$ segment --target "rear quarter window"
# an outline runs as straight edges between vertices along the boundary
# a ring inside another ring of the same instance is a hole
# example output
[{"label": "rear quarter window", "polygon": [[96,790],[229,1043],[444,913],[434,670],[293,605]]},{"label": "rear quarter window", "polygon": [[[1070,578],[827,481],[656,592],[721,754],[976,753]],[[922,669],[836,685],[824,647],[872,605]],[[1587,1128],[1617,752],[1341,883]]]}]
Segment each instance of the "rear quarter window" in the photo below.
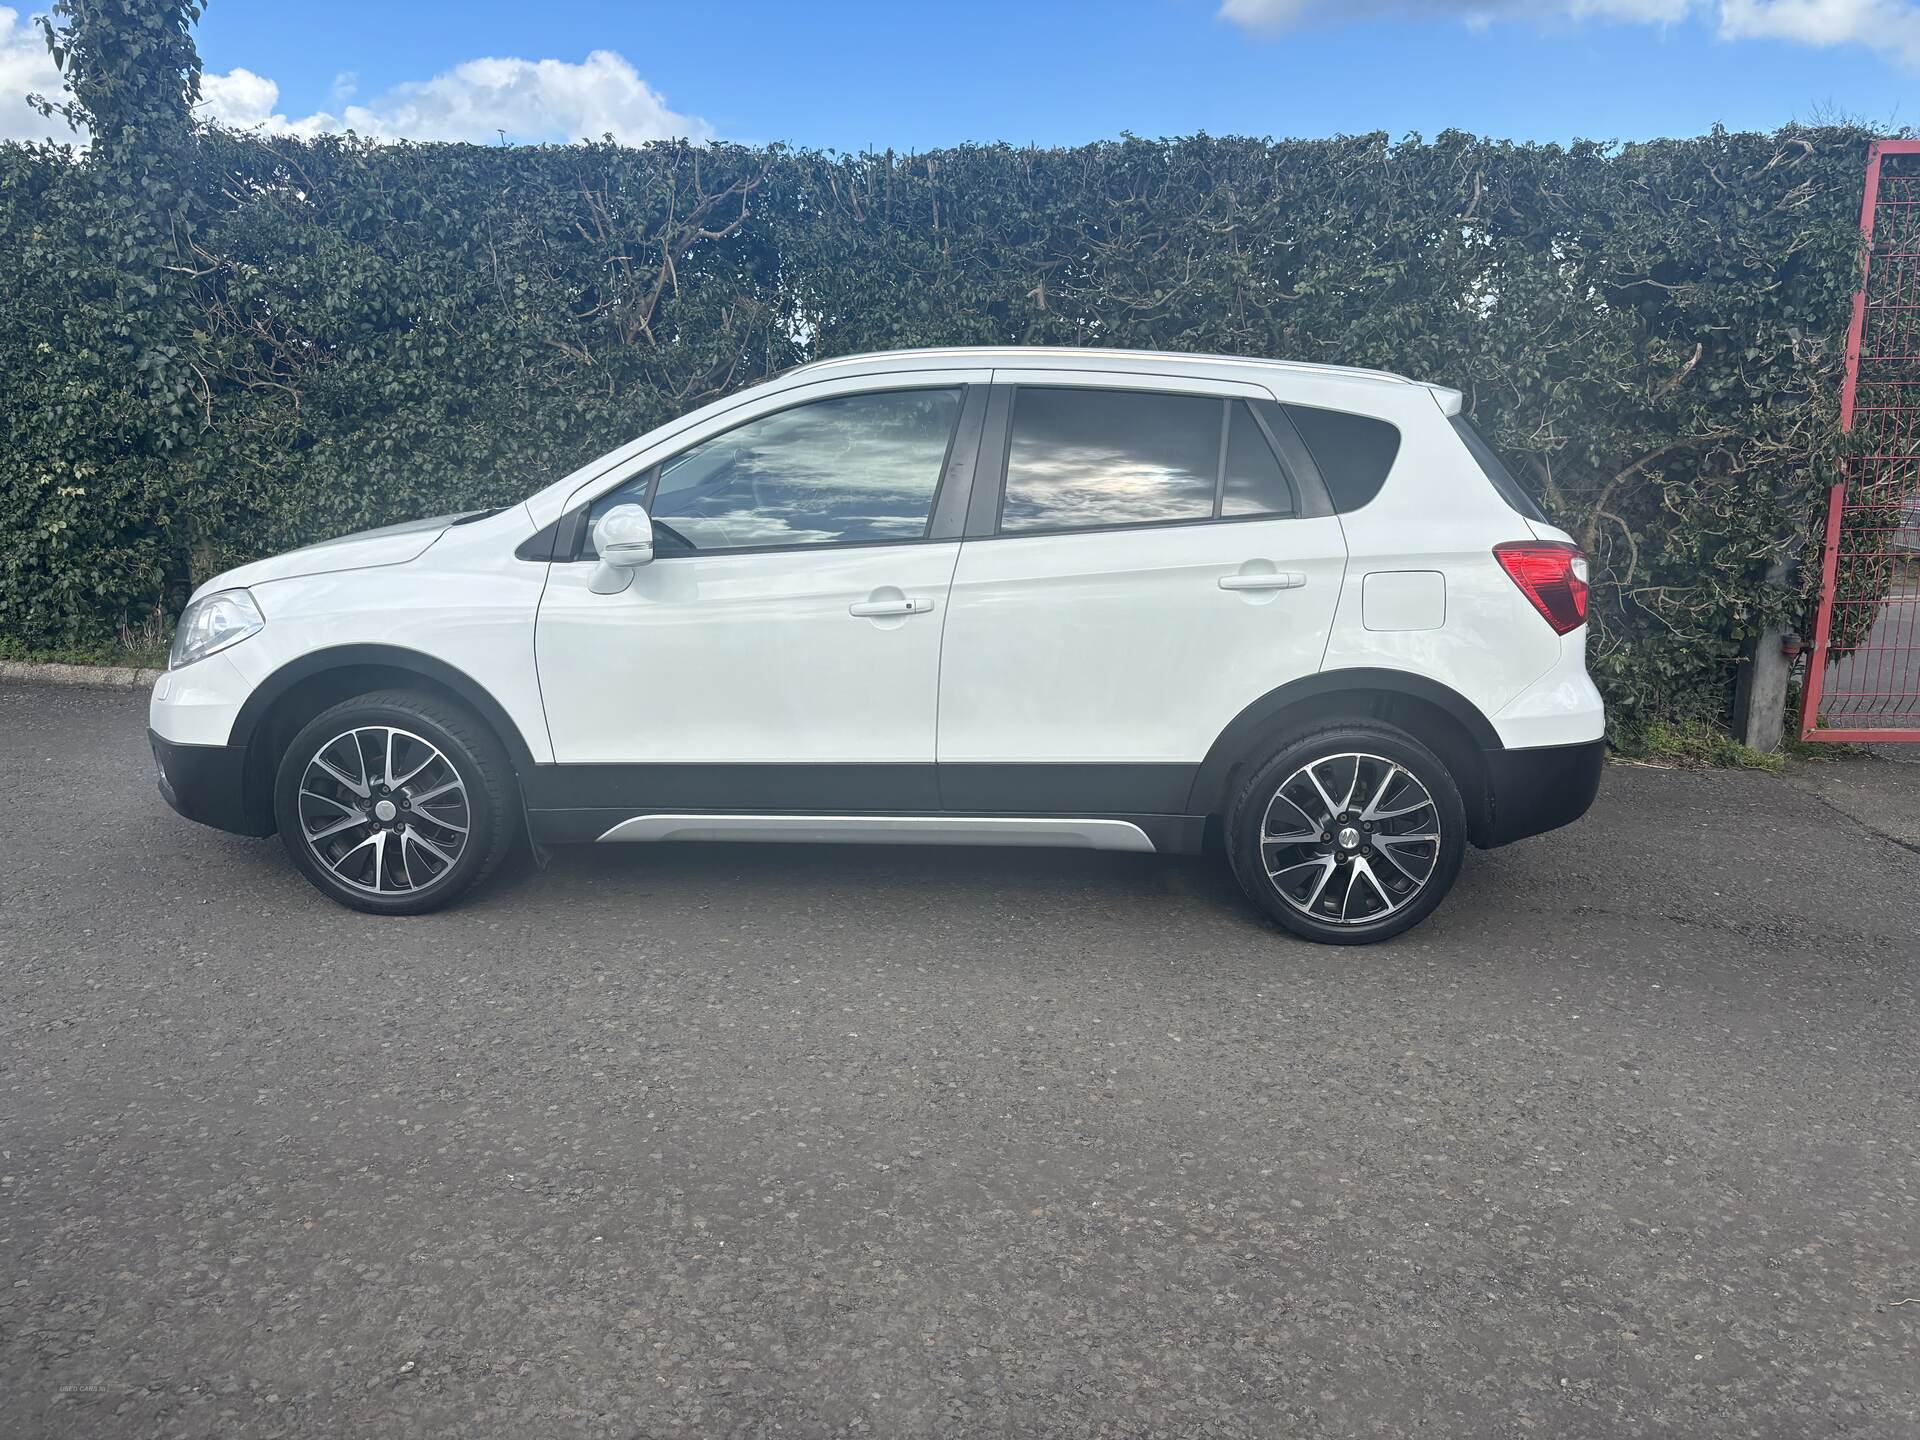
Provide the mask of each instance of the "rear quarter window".
[{"label": "rear quarter window", "polygon": [[1376,418],[1291,404],[1282,407],[1318,467],[1336,513],[1348,513],[1369,504],[1377,495],[1393,465],[1402,441],[1396,426]]},{"label": "rear quarter window", "polygon": [[1551,522],[1538,505],[1508,469],[1495,450],[1463,416],[1450,417],[1450,423],[1489,481],[1509,506],[1526,519],[1546,524]]}]

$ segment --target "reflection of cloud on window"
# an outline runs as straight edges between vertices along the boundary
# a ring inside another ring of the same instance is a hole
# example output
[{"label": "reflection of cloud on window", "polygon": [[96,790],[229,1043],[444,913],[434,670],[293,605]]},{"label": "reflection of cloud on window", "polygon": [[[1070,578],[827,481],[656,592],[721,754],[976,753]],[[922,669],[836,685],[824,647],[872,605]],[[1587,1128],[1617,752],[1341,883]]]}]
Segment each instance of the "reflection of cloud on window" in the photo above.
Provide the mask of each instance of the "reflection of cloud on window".
[{"label": "reflection of cloud on window", "polygon": [[688,533],[698,549],[919,537],[924,531],[951,432],[958,415],[959,391],[945,390],[860,395],[815,402],[754,421],[691,450],[663,470],[653,512],[684,531],[703,530],[709,523],[726,538]]},{"label": "reflection of cloud on window", "polygon": [[1002,524],[1006,530],[1082,528],[1211,518],[1219,463],[1222,408],[1219,399],[1153,393],[1039,387],[1022,389],[1016,401]]},{"label": "reflection of cloud on window", "polygon": [[758,546],[821,543],[841,538],[837,532],[795,526],[784,517],[751,510],[734,510],[677,518],[673,522],[685,539],[698,549],[705,550]]},{"label": "reflection of cloud on window", "polygon": [[1010,464],[1003,523],[1006,528],[1072,527],[1207,518],[1212,514],[1214,477],[1109,450],[1089,447],[1059,448],[1042,455],[1022,454],[1018,446]]}]

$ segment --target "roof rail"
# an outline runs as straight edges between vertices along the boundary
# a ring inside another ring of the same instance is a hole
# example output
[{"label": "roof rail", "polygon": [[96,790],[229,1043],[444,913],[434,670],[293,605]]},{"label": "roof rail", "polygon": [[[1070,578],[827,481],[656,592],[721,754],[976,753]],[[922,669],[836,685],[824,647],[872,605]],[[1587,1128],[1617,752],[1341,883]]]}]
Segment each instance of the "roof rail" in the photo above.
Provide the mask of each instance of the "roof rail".
[{"label": "roof rail", "polygon": [[923,347],[822,358],[782,372],[782,376],[832,367],[890,359],[933,358],[1015,361],[1038,358],[1084,360],[1107,358],[1238,365],[1302,372],[1330,374],[1385,383],[1420,384],[1405,375],[1381,370],[1313,362],[1217,354],[1123,349],[1108,347],[1040,346],[983,346],[975,347]]}]

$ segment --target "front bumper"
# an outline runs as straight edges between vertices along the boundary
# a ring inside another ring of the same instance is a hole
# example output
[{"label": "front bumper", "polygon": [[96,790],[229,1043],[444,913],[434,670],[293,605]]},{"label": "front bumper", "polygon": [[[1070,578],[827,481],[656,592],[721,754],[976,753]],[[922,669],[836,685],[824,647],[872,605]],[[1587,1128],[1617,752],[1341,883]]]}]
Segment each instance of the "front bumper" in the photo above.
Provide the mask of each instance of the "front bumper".
[{"label": "front bumper", "polygon": [[220,829],[248,836],[268,836],[275,832],[271,806],[249,765],[249,751],[243,746],[185,744],[168,741],[149,728],[148,735],[158,771],[159,791],[171,807],[185,817]]},{"label": "front bumper", "polygon": [[1605,740],[1597,739],[1589,742],[1521,749],[1483,751],[1487,771],[1489,812],[1484,839],[1477,839],[1482,848],[1492,848],[1572,823],[1588,811],[1597,793],[1604,767]]}]

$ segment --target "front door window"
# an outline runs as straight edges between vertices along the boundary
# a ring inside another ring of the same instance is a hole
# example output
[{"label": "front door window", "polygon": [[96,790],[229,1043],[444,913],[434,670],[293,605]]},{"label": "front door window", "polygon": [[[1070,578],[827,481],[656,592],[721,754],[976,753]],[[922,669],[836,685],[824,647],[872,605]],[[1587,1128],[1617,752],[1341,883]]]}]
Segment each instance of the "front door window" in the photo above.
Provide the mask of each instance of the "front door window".
[{"label": "front door window", "polygon": [[925,536],[946,453],[961,407],[962,391],[948,388],[858,394],[824,399],[761,417],[693,447],[594,504],[592,520],[614,504],[644,500],[654,521],[659,554],[914,541]]}]

